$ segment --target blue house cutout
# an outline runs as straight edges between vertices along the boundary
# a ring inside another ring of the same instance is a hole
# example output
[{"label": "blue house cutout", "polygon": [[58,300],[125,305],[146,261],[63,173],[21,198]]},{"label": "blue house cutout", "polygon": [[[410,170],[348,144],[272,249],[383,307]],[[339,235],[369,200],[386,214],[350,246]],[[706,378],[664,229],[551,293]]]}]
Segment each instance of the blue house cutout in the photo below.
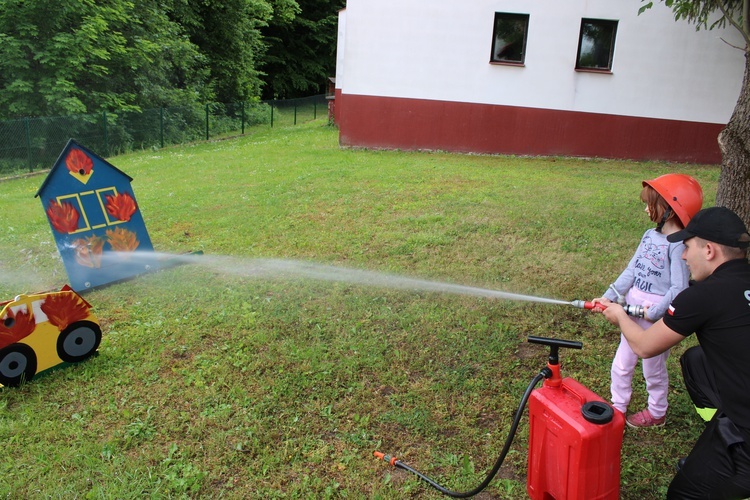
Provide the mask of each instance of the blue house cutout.
[{"label": "blue house cutout", "polygon": [[68,276],[70,286],[78,292],[132,277],[149,270],[152,266],[149,258],[153,253],[153,248],[131,185],[133,179],[85,147],[70,139],[34,197],[40,198]]}]

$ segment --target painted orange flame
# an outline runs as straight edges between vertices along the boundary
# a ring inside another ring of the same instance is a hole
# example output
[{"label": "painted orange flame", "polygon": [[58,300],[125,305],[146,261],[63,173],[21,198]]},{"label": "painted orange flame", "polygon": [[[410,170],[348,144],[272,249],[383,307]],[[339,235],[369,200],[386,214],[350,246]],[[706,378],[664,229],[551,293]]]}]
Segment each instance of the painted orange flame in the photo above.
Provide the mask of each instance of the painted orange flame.
[{"label": "painted orange flame", "polygon": [[137,238],[135,233],[122,228],[118,228],[106,231],[107,240],[114,251],[122,252],[129,251],[135,251],[138,247],[140,243]]},{"label": "painted orange flame", "polygon": [[89,316],[88,309],[88,305],[74,292],[61,292],[48,296],[41,305],[41,310],[47,317],[49,322],[54,325],[61,331],[68,327],[71,324],[85,319]]},{"label": "painted orange flame", "polygon": [[79,175],[86,175],[90,174],[93,167],[93,163],[90,157],[80,149],[72,148],[68,154],[65,161],[68,170]]},{"label": "painted orange flame", "polygon": [[78,229],[79,214],[72,204],[66,202],[60,203],[54,200],[50,200],[49,206],[46,213],[54,229],[61,233],[72,233]]},{"label": "painted orange flame", "polygon": [[129,194],[125,192],[114,195],[110,195],[106,196],[107,203],[106,205],[106,209],[108,213],[119,220],[125,221],[129,221],[138,208],[133,197]]},{"label": "painted orange flame", "polygon": [[19,310],[16,314],[9,308],[7,313],[0,322],[0,348],[3,348],[26,337],[34,331],[35,327],[35,323],[30,313]]},{"label": "painted orange flame", "polygon": [[75,255],[75,258],[78,264],[92,268],[101,268],[101,261],[105,240],[99,236],[93,235],[89,237],[77,239],[73,243]]}]

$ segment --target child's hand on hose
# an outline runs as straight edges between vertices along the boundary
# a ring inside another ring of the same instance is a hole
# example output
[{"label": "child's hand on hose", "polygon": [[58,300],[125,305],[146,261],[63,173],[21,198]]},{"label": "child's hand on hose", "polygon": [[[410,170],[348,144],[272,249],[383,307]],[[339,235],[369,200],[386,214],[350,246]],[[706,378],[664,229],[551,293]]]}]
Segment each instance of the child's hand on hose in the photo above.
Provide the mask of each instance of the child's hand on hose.
[{"label": "child's hand on hose", "polygon": [[601,307],[596,307],[592,309],[593,312],[597,312],[602,313],[607,306],[606,304],[607,302],[611,303],[611,301],[610,301],[604,297],[599,297],[591,300],[592,303],[597,304],[601,304]]}]

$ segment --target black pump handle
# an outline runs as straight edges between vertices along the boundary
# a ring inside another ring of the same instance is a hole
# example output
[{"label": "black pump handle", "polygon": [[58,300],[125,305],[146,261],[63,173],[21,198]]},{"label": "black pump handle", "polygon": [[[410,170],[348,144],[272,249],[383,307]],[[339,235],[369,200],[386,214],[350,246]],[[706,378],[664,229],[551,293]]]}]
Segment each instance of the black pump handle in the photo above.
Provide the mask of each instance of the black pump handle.
[{"label": "black pump handle", "polygon": [[549,363],[555,365],[559,363],[558,351],[560,347],[575,349],[582,349],[583,345],[582,342],[559,339],[555,339],[533,336],[528,336],[526,340],[530,343],[542,344],[550,347]]}]

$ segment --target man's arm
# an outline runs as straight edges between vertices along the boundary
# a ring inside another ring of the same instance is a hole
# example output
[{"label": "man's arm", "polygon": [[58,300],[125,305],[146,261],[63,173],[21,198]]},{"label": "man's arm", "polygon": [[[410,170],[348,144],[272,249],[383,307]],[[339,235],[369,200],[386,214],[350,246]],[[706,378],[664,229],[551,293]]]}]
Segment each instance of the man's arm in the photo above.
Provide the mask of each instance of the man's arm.
[{"label": "man's arm", "polygon": [[665,352],[686,338],[685,337],[666,326],[662,319],[645,330],[632,320],[620,305],[613,303],[608,303],[603,313],[607,320],[620,328],[633,352],[642,358],[649,358]]}]

